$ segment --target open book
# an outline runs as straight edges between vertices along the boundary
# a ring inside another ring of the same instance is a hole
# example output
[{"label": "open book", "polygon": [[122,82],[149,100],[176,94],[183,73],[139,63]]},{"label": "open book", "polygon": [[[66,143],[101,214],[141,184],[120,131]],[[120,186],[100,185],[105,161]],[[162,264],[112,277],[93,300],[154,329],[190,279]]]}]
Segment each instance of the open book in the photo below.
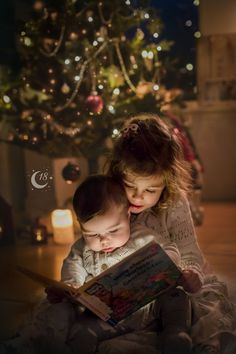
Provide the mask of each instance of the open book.
[{"label": "open book", "polygon": [[89,281],[79,288],[75,288],[59,281],[53,280],[22,267],[18,267],[18,270],[28,276],[32,279],[39,282],[45,286],[52,286],[61,290],[65,291],[65,295],[69,295],[73,301],[77,301],[90,310],[99,317],[113,326],[137,310],[153,300],[159,295],[171,287],[176,286],[177,281],[181,275],[180,270],[156,241],[153,240],[118,263],[114,265]]}]

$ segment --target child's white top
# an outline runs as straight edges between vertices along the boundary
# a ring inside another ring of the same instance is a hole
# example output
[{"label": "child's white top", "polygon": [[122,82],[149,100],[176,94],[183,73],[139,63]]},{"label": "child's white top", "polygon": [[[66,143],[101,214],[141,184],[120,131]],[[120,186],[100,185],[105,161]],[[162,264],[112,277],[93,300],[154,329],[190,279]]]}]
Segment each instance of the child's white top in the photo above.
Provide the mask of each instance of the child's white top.
[{"label": "child's white top", "polygon": [[[73,245],[68,256],[66,258],[63,263],[61,274],[61,279],[62,281],[75,286],[81,285],[93,277],[98,275],[103,271],[117,263],[149,242],[154,238],[162,246],[163,246],[158,237],[153,231],[141,225],[136,225],[131,228],[131,237],[125,245],[115,250],[111,253],[95,252],[90,249],[86,244],[83,238],[78,239]],[[176,264],[178,265],[180,260],[180,255],[175,244],[171,243],[166,243],[164,249]]]}]

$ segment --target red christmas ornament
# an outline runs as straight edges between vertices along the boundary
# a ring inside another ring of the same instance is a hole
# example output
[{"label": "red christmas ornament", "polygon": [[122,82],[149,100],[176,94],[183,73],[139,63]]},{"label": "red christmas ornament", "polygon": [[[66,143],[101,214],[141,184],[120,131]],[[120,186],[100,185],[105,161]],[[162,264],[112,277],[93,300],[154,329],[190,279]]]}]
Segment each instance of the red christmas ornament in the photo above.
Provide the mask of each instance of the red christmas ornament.
[{"label": "red christmas ornament", "polygon": [[100,114],[102,112],[104,104],[103,101],[102,97],[95,94],[91,94],[93,95],[88,96],[86,100],[86,103],[88,111],[92,114]]}]

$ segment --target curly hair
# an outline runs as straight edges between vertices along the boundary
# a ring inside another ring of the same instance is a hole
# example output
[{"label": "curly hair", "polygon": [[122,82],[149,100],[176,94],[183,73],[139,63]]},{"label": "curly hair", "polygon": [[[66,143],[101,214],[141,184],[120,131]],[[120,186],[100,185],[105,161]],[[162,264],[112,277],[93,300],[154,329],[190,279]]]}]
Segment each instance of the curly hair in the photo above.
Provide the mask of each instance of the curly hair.
[{"label": "curly hair", "polygon": [[188,165],[184,159],[181,144],[177,136],[171,128],[160,118],[156,115],[148,113],[143,113],[127,120],[121,130],[120,134],[114,144],[113,150],[108,162],[108,174],[121,181],[127,173],[142,176],[160,175],[164,177],[165,186],[161,196],[154,210],[158,211],[169,206],[183,194],[188,194],[190,183],[190,175]]}]

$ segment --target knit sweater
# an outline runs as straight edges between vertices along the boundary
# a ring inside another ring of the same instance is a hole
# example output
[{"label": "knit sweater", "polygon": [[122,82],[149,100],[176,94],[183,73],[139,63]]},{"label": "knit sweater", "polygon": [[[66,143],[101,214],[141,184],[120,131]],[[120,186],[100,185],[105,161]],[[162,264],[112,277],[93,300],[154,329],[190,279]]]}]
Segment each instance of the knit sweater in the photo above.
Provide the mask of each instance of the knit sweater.
[{"label": "knit sweater", "polygon": [[158,235],[158,241],[162,243],[163,247],[171,243],[176,245],[180,253],[181,260],[180,261],[180,265],[182,269],[192,269],[199,274],[200,279],[204,281],[204,272],[206,268],[206,262],[200,249],[198,244],[189,206],[187,199],[183,197],[177,201],[174,205],[167,208],[161,211],[157,214],[151,209],[148,209],[139,214],[131,216],[131,225],[142,225],[152,230],[153,234]]},{"label": "knit sweater", "polygon": [[139,224],[131,226],[131,237],[125,245],[115,250],[111,253],[97,252],[92,251],[86,244],[83,238],[78,239],[73,245],[68,256],[66,258],[63,263],[61,274],[61,279],[62,281],[75,286],[80,286],[90,279],[120,261],[149,242],[154,238],[161,245],[176,264],[179,265],[180,259],[180,254],[175,244],[171,242],[165,242],[165,246],[161,241],[161,238],[153,231]]}]

